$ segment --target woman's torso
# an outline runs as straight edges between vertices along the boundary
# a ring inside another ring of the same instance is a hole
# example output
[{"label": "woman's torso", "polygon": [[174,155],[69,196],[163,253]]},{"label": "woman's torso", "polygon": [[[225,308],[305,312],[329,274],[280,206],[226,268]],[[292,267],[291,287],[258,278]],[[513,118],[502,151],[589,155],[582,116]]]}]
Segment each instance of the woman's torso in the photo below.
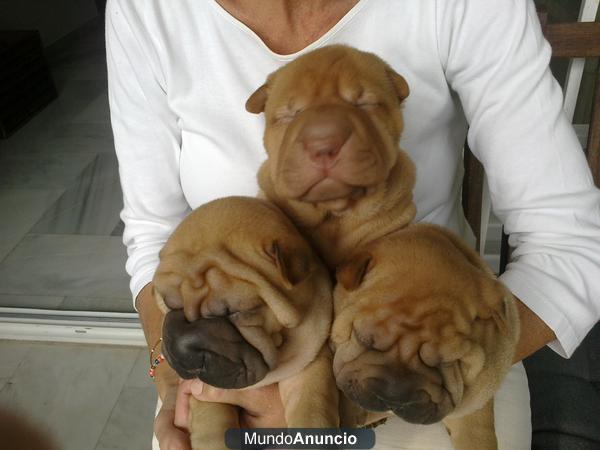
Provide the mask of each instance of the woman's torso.
[{"label": "woman's torso", "polygon": [[280,55],[271,51],[256,34],[213,1],[199,2],[184,0],[176,2],[153,1],[146,4],[144,19],[151,36],[169,105],[178,117],[181,132],[180,175],[181,185],[186,198],[192,208],[216,198],[231,195],[257,195],[256,172],[266,156],[262,145],[263,115],[255,116],[245,111],[244,104],[249,95],[265,81],[267,75],[300,54],[325,45],[341,43],[376,53],[408,80],[411,92],[404,105],[405,128],[400,145],[413,159],[417,167],[417,180],[414,195],[417,206],[417,220],[431,222],[446,226],[464,236],[468,236],[460,203],[460,184],[462,172],[462,151],[467,125],[458,100],[448,86],[444,72],[444,56],[438,53],[435,2],[423,0],[361,0],[332,28],[317,40],[299,52],[291,55]]}]

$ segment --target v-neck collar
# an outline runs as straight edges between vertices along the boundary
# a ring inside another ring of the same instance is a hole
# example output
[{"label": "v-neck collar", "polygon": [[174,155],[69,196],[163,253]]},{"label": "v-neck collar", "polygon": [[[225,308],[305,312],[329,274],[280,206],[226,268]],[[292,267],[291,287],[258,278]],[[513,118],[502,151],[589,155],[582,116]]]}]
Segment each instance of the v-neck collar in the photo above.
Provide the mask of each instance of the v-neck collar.
[{"label": "v-neck collar", "polygon": [[369,0],[360,0],[334,25],[323,35],[299,51],[289,54],[280,54],[272,51],[256,33],[241,21],[235,17],[226,10],[215,0],[210,0],[210,2],[218,13],[228,21],[239,28],[247,34],[254,40],[258,42],[263,49],[276,60],[285,61],[292,60],[304,53],[320,47],[328,41],[339,31],[367,4]]}]

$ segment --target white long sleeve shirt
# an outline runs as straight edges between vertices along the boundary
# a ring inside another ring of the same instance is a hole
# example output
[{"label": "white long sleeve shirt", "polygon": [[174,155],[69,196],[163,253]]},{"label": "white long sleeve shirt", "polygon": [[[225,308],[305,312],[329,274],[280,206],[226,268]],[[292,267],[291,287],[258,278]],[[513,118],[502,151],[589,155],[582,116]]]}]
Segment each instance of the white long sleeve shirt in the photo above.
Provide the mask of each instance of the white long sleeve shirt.
[{"label": "white long sleeve shirt", "polygon": [[151,280],[158,263],[158,252],[174,228],[191,209],[215,198],[231,195],[257,195],[256,172],[266,156],[262,143],[264,118],[247,113],[243,103],[270,73],[300,54],[328,44],[343,43],[378,54],[407,79],[411,93],[404,106],[405,129],[400,143],[417,165],[417,181],[414,194],[418,220],[446,226],[466,238],[469,233],[461,207],[462,150],[466,135],[472,150],[486,169],[495,213],[502,220],[516,250],[506,272],[501,276],[505,284],[557,334],[551,347],[565,357],[570,355],[600,316],[600,193],[594,186],[580,145],[562,110],[562,92],[548,68],[551,51],[540,30],[532,0],[362,0],[322,37],[295,55],[280,55],[270,51],[250,29],[223,10],[214,0],[109,0],[106,18],[110,108],[125,205],[121,215],[125,224],[124,239],[129,255],[127,263],[133,297]]}]

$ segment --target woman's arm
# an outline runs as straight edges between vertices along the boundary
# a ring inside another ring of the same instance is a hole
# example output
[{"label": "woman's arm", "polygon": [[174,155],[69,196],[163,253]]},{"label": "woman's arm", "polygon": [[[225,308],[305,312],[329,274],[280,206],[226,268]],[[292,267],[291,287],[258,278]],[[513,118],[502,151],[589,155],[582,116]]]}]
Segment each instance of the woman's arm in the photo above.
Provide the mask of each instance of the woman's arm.
[{"label": "woman's arm", "polygon": [[123,240],[127,247],[128,257],[126,268],[131,277],[131,290],[135,299],[143,287],[151,281],[159,261],[159,252],[173,230],[190,211],[182,190],[179,177],[179,160],[181,148],[181,134],[178,123],[178,118],[169,105],[167,96],[168,88],[162,72],[159,51],[155,46],[151,30],[146,28],[144,12],[149,2],[135,1],[109,0],[106,13],[106,39],[109,97],[111,120],[124,203],[121,218],[125,225]]},{"label": "woman's arm", "polygon": [[[136,306],[148,346],[149,351],[156,345],[159,352],[161,347],[157,345],[162,334],[162,326],[164,318],[164,314],[160,310],[154,297],[152,283],[148,283],[140,292],[136,300]],[[165,361],[156,367],[154,380],[156,385],[159,396],[164,406],[174,409],[175,396],[179,382],[179,377],[171,367]]]},{"label": "woman's arm", "polygon": [[520,319],[521,335],[513,359],[515,363],[525,358],[556,339],[555,333],[532,311],[522,302],[517,299],[517,307]]},{"label": "woman's arm", "polygon": [[458,0],[449,2],[437,0],[438,49],[450,88],[457,93],[470,126],[468,136],[469,146],[486,169],[495,213],[503,222],[514,250],[511,261],[501,279],[521,301],[522,333],[517,359],[530,353],[549,340],[552,348],[563,356],[569,357],[600,316],[600,209],[600,193],[594,184],[582,150],[571,125],[562,110],[563,98],[561,89],[549,70],[551,50],[543,36],[532,0]]},{"label": "woman's arm", "polygon": [[[167,450],[173,449],[184,450],[191,450],[189,435],[187,428],[187,415],[180,415],[180,419],[176,422],[176,405],[177,395],[180,379],[173,369],[165,361],[156,367],[154,379],[159,396],[162,402],[162,406],[154,422],[154,431],[162,449]],[[153,293],[153,286],[150,282],[140,292],[136,299],[136,305],[146,340],[149,344],[149,351],[160,338],[164,316],[157,306]]]},{"label": "woman's arm", "polygon": [[[158,263],[158,253],[173,230],[189,211],[179,180],[180,133],[176,117],[169,107],[167,96],[168,87],[162,75],[160,61],[150,33],[144,22],[144,10],[148,2],[136,0],[108,0],[106,14],[106,40],[110,111],[125,207],[121,214],[125,227],[123,239],[128,251],[127,270],[131,277],[130,286],[150,350],[160,338],[163,317],[153,297],[151,281]],[[189,449],[189,437],[187,432],[175,427],[175,399],[180,377],[164,362],[156,368],[155,380],[158,393],[164,404],[155,421],[154,429],[162,449]]]}]

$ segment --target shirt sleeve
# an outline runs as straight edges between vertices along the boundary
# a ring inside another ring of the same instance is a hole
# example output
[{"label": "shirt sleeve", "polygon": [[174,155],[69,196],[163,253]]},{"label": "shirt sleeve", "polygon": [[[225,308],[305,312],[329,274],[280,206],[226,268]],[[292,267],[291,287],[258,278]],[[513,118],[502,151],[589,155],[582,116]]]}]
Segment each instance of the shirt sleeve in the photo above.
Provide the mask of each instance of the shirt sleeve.
[{"label": "shirt sleeve", "polygon": [[121,217],[125,225],[123,241],[127,248],[128,255],[126,270],[131,276],[130,287],[134,300],[142,288],[151,280],[158,264],[158,253],[173,230],[189,211],[189,206],[184,197],[179,178],[179,160],[181,141],[177,118],[168,105],[165,83],[162,75],[156,49],[149,32],[144,27],[142,5],[146,2],[109,0],[106,15],[106,40],[110,112],[124,201]]},{"label": "shirt sleeve", "polygon": [[512,261],[501,278],[516,296],[554,331],[558,339],[549,346],[563,357],[569,357],[600,317],[600,192],[595,187],[581,147],[563,109],[562,91],[549,70],[551,48],[543,36],[532,0],[437,0],[436,13],[438,49],[450,88],[458,95],[469,123],[468,142],[475,155],[482,163],[488,177],[494,211],[504,224],[511,246],[515,247]]}]

